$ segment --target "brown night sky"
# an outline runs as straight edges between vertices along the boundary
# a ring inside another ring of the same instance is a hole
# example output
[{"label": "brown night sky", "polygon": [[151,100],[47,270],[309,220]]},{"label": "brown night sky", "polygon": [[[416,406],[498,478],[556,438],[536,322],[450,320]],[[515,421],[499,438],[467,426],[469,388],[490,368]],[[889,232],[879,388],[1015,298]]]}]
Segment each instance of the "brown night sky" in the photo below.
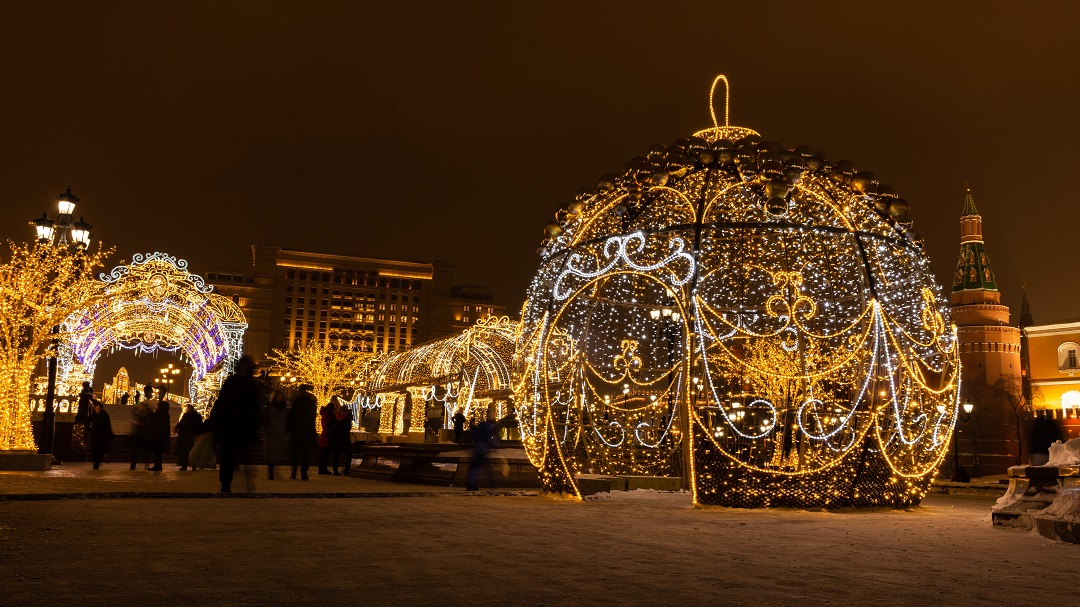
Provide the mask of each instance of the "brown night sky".
[{"label": "brown night sky", "polygon": [[916,229],[924,236],[940,281],[951,285],[965,181],[970,183],[984,220],[987,248],[1005,299],[1018,317],[1021,286],[1025,281],[1037,323],[1080,315],[1080,285],[1070,279],[1080,208],[1070,187],[1078,161],[1076,25],[1080,10],[1076,3],[954,2],[841,3],[773,2],[465,3],[253,2],[6,2],[0,5],[0,238],[30,238],[27,221],[54,207],[55,195],[71,184],[97,239],[117,248],[116,263],[138,252],[162,250],[189,260],[197,272],[214,265],[247,266],[252,242],[347,254],[457,263],[457,281],[490,284],[500,299],[516,310],[535,269],[542,226],[580,188],[657,143],[668,143],[710,125],[706,93],[714,75],[723,72],[733,81],[732,124],[750,127],[785,146],[808,145],[873,172],[911,202]]}]

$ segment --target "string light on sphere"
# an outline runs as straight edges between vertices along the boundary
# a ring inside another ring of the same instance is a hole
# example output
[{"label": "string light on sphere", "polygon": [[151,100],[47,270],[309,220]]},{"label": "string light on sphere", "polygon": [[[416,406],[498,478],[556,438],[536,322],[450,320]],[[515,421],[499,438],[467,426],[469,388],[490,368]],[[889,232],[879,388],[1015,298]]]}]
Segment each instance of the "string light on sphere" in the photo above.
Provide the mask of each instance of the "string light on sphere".
[{"label": "string light on sphere", "polygon": [[723,76],[714,81],[709,103],[714,126],[667,146],[656,145],[558,210],[539,249],[542,263],[530,286],[515,357],[516,400],[524,444],[548,490],[580,495],[576,479],[580,473],[683,476],[697,503],[745,507],[784,506],[906,506],[918,503],[943,455],[956,417],[959,367],[954,326],[908,214],[908,204],[868,172],[805,147],[790,148],[764,140],[751,129],[732,126],[717,121],[711,98]]}]

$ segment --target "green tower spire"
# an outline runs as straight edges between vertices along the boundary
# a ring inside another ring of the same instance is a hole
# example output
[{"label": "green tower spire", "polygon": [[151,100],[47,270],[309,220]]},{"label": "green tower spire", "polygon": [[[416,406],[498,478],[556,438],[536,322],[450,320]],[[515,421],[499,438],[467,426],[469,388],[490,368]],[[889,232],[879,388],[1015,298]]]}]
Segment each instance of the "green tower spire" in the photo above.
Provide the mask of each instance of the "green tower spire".
[{"label": "green tower spire", "polygon": [[954,277],[953,292],[972,290],[997,291],[995,274],[991,268],[983,240],[982,229],[982,219],[977,210],[969,188],[966,192],[961,220],[961,248]]}]

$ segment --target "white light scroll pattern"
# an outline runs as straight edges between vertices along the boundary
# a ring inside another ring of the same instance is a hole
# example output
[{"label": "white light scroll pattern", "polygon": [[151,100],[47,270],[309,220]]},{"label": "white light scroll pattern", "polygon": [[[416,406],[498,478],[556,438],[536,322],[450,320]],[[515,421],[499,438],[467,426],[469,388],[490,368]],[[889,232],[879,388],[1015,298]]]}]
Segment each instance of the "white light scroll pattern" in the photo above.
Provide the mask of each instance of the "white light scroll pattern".
[{"label": "white light scroll pattern", "polygon": [[[686,242],[679,235],[664,239],[658,235],[652,239],[656,242],[666,242],[666,246],[660,254],[664,256],[656,261],[640,263],[637,258],[646,253],[646,247],[650,240],[643,232],[636,232],[625,236],[618,236],[607,239],[603,244],[599,253],[577,251],[569,255],[566,268],[558,277],[555,282],[553,293],[557,300],[564,300],[571,295],[574,289],[569,286],[571,278],[590,279],[605,275],[620,267],[624,267],[640,272],[648,272],[662,268],[670,272],[669,280],[672,285],[679,286],[686,284],[695,273],[695,259],[686,249]],[[655,244],[648,252],[654,254]]]}]

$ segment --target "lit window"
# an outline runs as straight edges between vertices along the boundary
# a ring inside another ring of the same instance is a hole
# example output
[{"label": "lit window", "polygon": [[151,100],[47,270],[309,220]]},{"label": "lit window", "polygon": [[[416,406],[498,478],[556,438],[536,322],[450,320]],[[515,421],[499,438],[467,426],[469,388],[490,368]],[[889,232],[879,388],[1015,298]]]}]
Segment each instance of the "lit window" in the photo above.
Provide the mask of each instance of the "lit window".
[{"label": "lit window", "polygon": [[1080,370],[1080,362],[1077,357],[1077,352],[1080,351],[1080,345],[1075,342],[1066,342],[1059,345],[1057,350],[1058,364],[1059,370],[1063,372],[1067,372],[1071,375]]}]

